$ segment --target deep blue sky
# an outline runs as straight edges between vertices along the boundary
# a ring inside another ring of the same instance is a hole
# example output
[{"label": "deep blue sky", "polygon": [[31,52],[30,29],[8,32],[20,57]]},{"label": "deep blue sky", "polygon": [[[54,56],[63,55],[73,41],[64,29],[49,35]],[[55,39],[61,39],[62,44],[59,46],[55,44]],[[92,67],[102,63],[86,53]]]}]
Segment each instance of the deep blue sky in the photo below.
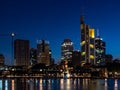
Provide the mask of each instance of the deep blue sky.
[{"label": "deep blue sky", "polygon": [[120,58],[120,44],[119,40],[120,36],[119,37],[120,29],[120,4],[119,6],[120,1],[118,0],[31,0],[0,0],[0,53],[4,54],[6,61],[7,65],[10,61],[11,57],[11,36],[9,35],[4,36],[3,34],[9,34],[13,32],[17,35],[13,38],[15,39],[17,38],[22,39],[26,39],[30,40],[30,46],[34,48],[36,48],[36,41],[39,39],[45,39],[49,41],[50,43],[50,47],[52,51],[52,55],[57,61],[60,60],[61,56],[61,44],[65,38],[68,38],[72,40],[74,44],[74,49],[80,49],[80,15],[82,15],[82,8],[84,7],[85,22],[90,25],[90,27],[101,30],[100,31],[100,35],[106,43],[106,53],[111,54],[112,54],[114,58]]}]

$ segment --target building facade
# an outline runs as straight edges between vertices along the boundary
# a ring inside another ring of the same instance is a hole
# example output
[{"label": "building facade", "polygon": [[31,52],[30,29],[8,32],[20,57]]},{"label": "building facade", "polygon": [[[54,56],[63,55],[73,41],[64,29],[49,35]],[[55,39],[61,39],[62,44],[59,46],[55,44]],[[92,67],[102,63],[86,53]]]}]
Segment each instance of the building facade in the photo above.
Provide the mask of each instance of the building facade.
[{"label": "building facade", "polygon": [[106,50],[106,47],[105,42],[102,40],[103,39],[98,36],[99,37],[95,38],[95,55],[96,65],[101,65],[105,64],[105,58],[106,52],[105,54]]},{"label": "building facade", "polygon": [[77,50],[76,50],[72,52],[72,65],[73,67],[80,66],[81,54],[81,52]]},{"label": "building facade", "polygon": [[30,49],[29,40],[25,40],[17,39],[14,41],[14,58],[15,62],[14,62],[16,66],[22,66],[23,65],[28,66],[30,63]]},{"label": "building facade", "polygon": [[85,24],[84,21],[84,16],[81,16],[80,20],[81,24],[80,22],[81,36],[81,65],[85,64],[86,63],[95,64],[95,44],[94,46],[95,42],[95,37],[94,39],[95,35],[94,29],[90,28],[89,25]]},{"label": "building facade", "polygon": [[49,42],[44,40],[38,40],[37,43],[37,63],[43,63],[47,66],[51,65],[50,64],[51,50],[50,52],[49,46]]},{"label": "building facade", "polygon": [[71,61],[72,59],[73,46],[73,42],[69,39],[64,39],[64,40],[61,45],[61,60],[64,61]]}]

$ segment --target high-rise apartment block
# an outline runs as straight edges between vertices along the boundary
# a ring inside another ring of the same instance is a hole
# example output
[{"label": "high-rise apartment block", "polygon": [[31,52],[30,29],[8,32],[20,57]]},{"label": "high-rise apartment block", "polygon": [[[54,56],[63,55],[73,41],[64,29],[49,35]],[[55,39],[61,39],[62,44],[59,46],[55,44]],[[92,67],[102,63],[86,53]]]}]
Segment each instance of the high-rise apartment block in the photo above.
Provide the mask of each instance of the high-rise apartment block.
[{"label": "high-rise apartment block", "polygon": [[95,50],[94,42],[95,44],[94,40],[95,42],[94,38],[95,36],[94,29],[90,28],[89,25],[85,24],[84,21],[84,16],[81,16],[80,20],[81,24],[80,22],[81,36],[81,65],[86,64],[84,63],[88,63],[95,64],[95,51],[94,48]]},{"label": "high-rise apartment block", "polygon": [[30,49],[29,40],[25,40],[17,39],[14,41],[14,58],[15,62],[14,62],[16,66],[20,66],[23,65],[28,66],[30,63],[30,50],[29,52]]}]

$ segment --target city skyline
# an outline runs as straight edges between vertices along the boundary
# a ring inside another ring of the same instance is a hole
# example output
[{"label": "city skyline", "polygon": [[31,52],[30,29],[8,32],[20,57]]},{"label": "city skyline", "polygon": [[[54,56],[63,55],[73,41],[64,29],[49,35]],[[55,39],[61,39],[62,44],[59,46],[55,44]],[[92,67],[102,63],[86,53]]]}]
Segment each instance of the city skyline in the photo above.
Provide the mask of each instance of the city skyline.
[{"label": "city skyline", "polygon": [[16,34],[14,38],[15,39],[25,39],[30,40],[30,44],[31,48],[36,48],[37,46],[37,40],[41,40],[44,39],[49,41],[50,43],[50,48],[52,51],[52,57],[56,60],[60,60],[61,58],[61,42],[66,38],[67,38],[71,39],[74,44],[74,49],[80,50],[80,17],[82,14],[82,8],[84,8],[84,10],[85,22],[90,25],[90,27],[95,29],[95,30],[99,29],[101,38],[106,42],[106,54],[112,54],[114,58],[120,58],[120,52],[119,45],[120,47],[119,36],[119,27],[120,29],[119,21],[120,21],[119,17],[120,13],[119,10],[120,8],[119,3],[120,1],[116,0],[112,1],[113,0],[105,0],[107,1],[101,0],[96,1],[94,0],[66,0],[67,1],[62,0],[58,1],[54,0],[48,1],[50,0],[42,1],[36,1],[38,0],[33,1],[29,1],[25,0],[15,1],[16,0],[11,1],[3,0],[5,1],[0,1],[0,13],[1,11],[0,18],[0,32],[1,30],[0,37],[0,53],[1,53],[5,56],[6,64],[10,63],[11,57],[11,38],[10,34],[13,32]]}]

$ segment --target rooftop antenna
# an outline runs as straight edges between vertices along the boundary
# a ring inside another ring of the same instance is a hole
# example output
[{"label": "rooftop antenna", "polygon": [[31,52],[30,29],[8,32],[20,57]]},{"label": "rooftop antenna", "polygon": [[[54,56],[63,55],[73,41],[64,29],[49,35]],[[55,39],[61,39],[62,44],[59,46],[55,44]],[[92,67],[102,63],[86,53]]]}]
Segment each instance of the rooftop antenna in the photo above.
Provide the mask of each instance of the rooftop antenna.
[{"label": "rooftop antenna", "polygon": [[97,30],[97,37],[101,38],[100,37],[100,33],[98,28]]},{"label": "rooftop antenna", "polygon": [[82,14],[80,18],[81,23],[84,23],[84,7],[82,7]]},{"label": "rooftop antenna", "polygon": [[84,16],[84,5],[82,8],[82,16]]},{"label": "rooftop antenna", "polygon": [[97,36],[99,36],[99,29],[97,29]]},{"label": "rooftop antenna", "polygon": [[83,0],[81,9],[81,13],[80,22],[83,23],[84,23],[85,10],[85,1]]},{"label": "rooftop antenna", "polygon": [[99,37],[99,29],[97,29],[97,37]]}]

